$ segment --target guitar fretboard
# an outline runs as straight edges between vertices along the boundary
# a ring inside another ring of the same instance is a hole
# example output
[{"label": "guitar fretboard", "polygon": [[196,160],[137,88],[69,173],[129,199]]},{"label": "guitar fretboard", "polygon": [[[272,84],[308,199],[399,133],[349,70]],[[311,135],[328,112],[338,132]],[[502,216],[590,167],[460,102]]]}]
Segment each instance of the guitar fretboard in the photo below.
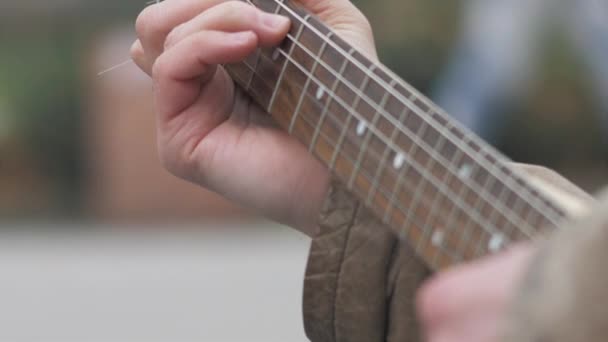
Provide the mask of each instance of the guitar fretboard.
[{"label": "guitar fretboard", "polygon": [[440,268],[498,251],[513,242],[532,238],[555,226],[565,215],[563,210],[532,186],[509,166],[508,159],[451,119],[429,100],[380,64],[373,62],[348,44],[316,18],[288,1],[270,0],[247,0],[252,4],[266,11],[281,14],[292,19],[292,29],[282,45],[273,49],[259,49],[244,62],[225,66],[237,84],[250,94],[257,103],[271,113],[280,125],[304,144],[380,219],[404,238],[431,267]]}]

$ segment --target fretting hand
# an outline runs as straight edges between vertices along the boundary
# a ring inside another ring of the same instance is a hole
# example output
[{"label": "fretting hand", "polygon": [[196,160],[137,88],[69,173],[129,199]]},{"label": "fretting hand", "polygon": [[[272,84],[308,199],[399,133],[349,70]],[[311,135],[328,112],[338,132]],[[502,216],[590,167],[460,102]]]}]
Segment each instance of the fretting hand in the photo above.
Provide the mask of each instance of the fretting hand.
[{"label": "fretting hand", "polygon": [[[317,161],[294,139],[273,125],[270,117],[263,109],[249,101],[247,95],[237,89],[225,70],[219,64],[239,62],[260,46],[277,46],[285,37],[290,27],[289,20],[285,17],[264,13],[245,2],[217,0],[171,0],[150,6],[143,11],[137,21],[138,39],[132,47],[132,57],[138,66],[154,79],[154,94],[157,113],[158,146],[161,159],[166,168],[177,176],[207,188],[263,215],[296,228],[310,235],[315,233],[317,216],[328,187],[328,171]],[[345,39],[370,56],[376,56],[370,27],[365,17],[347,0],[303,0],[302,4],[334,29]]]}]

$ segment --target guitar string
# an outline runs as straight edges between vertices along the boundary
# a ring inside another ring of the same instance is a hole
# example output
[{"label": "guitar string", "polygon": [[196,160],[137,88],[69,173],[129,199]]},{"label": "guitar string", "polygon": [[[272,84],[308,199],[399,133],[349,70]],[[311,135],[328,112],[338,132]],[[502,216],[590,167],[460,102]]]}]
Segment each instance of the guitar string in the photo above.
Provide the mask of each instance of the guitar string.
[{"label": "guitar string", "polygon": [[[514,213],[510,209],[501,204],[503,203],[497,204],[493,198],[489,198],[487,191],[481,188],[473,182],[465,184],[480,197],[484,198],[488,204],[492,206],[499,211],[515,226],[522,224],[527,227],[524,232],[530,235],[530,230],[534,229],[525,220]],[[421,148],[425,150],[436,162],[444,167],[456,177],[459,173],[452,168],[451,169],[449,160],[447,163],[440,158],[437,157],[437,153],[421,139],[416,136],[414,132],[409,131],[409,128],[402,128],[402,133],[412,139],[410,133],[414,133],[413,138]],[[387,113],[377,105],[371,103],[361,92],[348,82],[345,82],[343,78],[330,68],[322,61],[318,61],[321,65],[348,86],[354,92],[382,115],[386,118]],[[379,140],[390,145],[393,150],[402,154],[407,154],[392,143],[388,141],[384,134],[377,132],[374,126],[370,126]],[[293,64],[304,70],[302,72],[309,75],[306,69],[295,63],[283,50],[276,48],[285,57],[291,60]],[[294,40],[289,40],[299,46],[311,57],[316,58],[308,50],[299,43]],[[368,121],[358,116],[359,121],[367,122]],[[346,109],[351,107],[342,103],[342,106]],[[341,100],[338,96],[332,94],[337,100]],[[316,82],[320,85],[324,87],[320,82]],[[503,206],[499,209],[498,205]],[[521,226],[520,229],[525,230]],[[403,131],[404,129],[410,132]],[[525,200],[523,197],[521,200]],[[514,190],[512,191],[517,194]]]},{"label": "guitar string", "polygon": [[[132,60],[128,60],[120,64],[105,70],[99,73],[100,76],[106,73],[114,70],[118,68],[126,65],[132,62]],[[150,4],[150,5],[154,4],[158,4],[160,2],[157,0],[155,1],[150,1],[146,4]],[[378,113],[383,115],[385,114],[380,111]],[[330,68],[327,67],[325,68],[331,71]],[[425,174],[421,172],[420,172],[421,175]],[[313,55],[309,53],[309,55],[311,55],[312,56]],[[403,209],[399,209],[402,211],[403,211]],[[326,140],[328,140],[327,138],[326,136]]]},{"label": "guitar string", "polygon": [[[381,112],[383,111],[378,111],[380,114],[385,115],[386,113]],[[331,69],[326,67],[326,69],[330,70],[331,72]],[[310,52],[309,55],[311,55]],[[496,209],[498,209],[497,207]],[[275,0],[275,2],[276,2],[276,1]],[[298,43],[298,45],[299,45],[299,44]],[[307,50],[307,52],[308,52],[308,51]],[[366,100],[367,102],[367,99]],[[369,104],[369,101],[368,102]],[[450,171],[451,171],[451,170],[450,169]],[[504,215],[504,214],[503,213],[503,215]]]},{"label": "guitar string", "polygon": [[[360,96],[369,104],[377,110],[382,114],[384,118],[390,122],[389,118],[392,118],[389,113],[387,113],[381,109],[378,110],[378,105],[374,103],[363,94],[353,85],[348,82],[344,82],[343,78],[339,75],[333,69],[329,67],[321,60],[320,63],[330,72],[348,86]],[[511,209],[503,206],[503,208],[495,208],[502,212],[503,216],[507,217],[509,221],[515,225],[519,225],[513,220],[519,220],[525,225],[529,225],[524,218],[519,217],[518,213],[514,213]],[[530,206],[536,209],[538,216],[545,212],[541,210],[532,203],[520,193],[511,188],[512,191],[520,197],[519,200],[527,201]],[[309,50],[305,47],[300,44],[295,38],[288,34],[287,39],[301,47],[301,49],[313,58],[316,58],[314,54]],[[472,188],[476,192],[478,196],[483,197],[491,197],[491,194],[488,194],[485,189],[481,188],[480,187],[481,191]],[[493,206],[496,206],[493,198],[486,198],[487,203]],[[433,157],[437,156],[435,152],[431,147],[431,151],[429,154]],[[403,127],[399,124],[395,125],[400,128],[403,132]],[[506,187],[510,187],[508,183],[502,183]],[[513,214],[509,215],[505,213],[508,210]],[[245,0],[254,6],[255,6],[250,0]],[[284,56],[286,54],[281,50],[279,50]],[[327,43],[327,36],[323,38]],[[552,221],[550,217],[545,217],[550,221]],[[307,21],[303,21],[304,24],[308,25]],[[486,169],[488,173],[492,174],[492,172]],[[495,178],[500,181],[501,180],[494,175]],[[428,147],[422,146],[424,149],[425,147],[428,151]],[[424,117],[424,121],[429,122]],[[440,158],[434,158],[439,160],[441,162]],[[446,161],[441,163],[445,165]],[[367,75],[369,76],[369,69]],[[451,171],[447,166],[445,167]],[[447,163],[451,163],[448,160]],[[474,187],[477,187],[476,183]],[[440,133],[442,132],[438,130]],[[391,123],[395,124],[394,122]]]},{"label": "guitar string", "polygon": [[[306,25],[322,39],[328,44],[332,45],[337,50],[343,50],[322,34],[315,28],[306,21],[303,21],[301,17],[287,6],[284,4],[284,0],[275,0],[273,1],[278,4],[276,12],[281,8],[283,8],[287,11],[291,13],[294,17],[300,21],[301,25]],[[426,115],[421,115],[419,112],[421,109],[416,106],[416,105],[412,103],[415,109],[408,105],[409,100],[404,100],[400,95],[402,94],[397,93],[398,96],[396,96],[403,104],[409,107],[425,121],[433,126],[431,122],[427,119]],[[366,73],[368,77],[375,76],[374,74],[370,73],[368,69],[361,65],[356,60],[352,59],[349,55],[345,55],[343,51],[338,51],[348,59],[361,70]],[[523,200],[528,202],[531,206],[535,208],[538,213],[544,213],[537,206],[531,203],[530,199],[524,196],[520,193],[516,191],[512,186],[508,184],[503,184],[508,187],[517,194],[519,195],[518,200]],[[552,214],[558,218],[552,219],[545,211],[545,217],[550,220],[554,224],[561,218],[559,213],[555,213],[555,209],[551,207],[540,201],[542,205],[549,208],[553,213]],[[406,83],[401,85],[406,87],[408,91],[417,97],[424,102],[429,101],[426,99],[413,88],[408,84]],[[126,65],[132,61],[126,61],[118,65],[110,68],[99,73],[100,76],[106,73],[122,66]],[[447,114],[443,113],[442,114],[442,110],[431,103],[426,104],[435,111],[439,115],[447,116]],[[457,146],[464,150],[471,157],[475,160],[474,154],[472,155],[467,151],[463,148],[461,142],[457,143],[452,141]],[[390,75],[391,73],[396,79],[397,77],[392,72],[380,64],[379,67],[381,68]],[[158,4],[161,0],[153,0],[146,3],[147,5],[151,5]],[[486,144],[478,144],[484,149],[488,149],[489,146]],[[524,187],[520,187],[518,183],[517,185],[521,188],[527,192],[529,196],[533,195]],[[384,114],[381,110],[381,114],[388,120],[389,117],[392,118],[389,114],[388,118],[385,112]],[[494,152],[500,155],[500,153],[490,148],[488,152]],[[485,167],[487,172],[493,173],[489,168]],[[508,179],[513,178],[511,175],[505,174]],[[256,6],[249,0],[245,0],[251,5]],[[295,40],[288,34],[288,38],[295,42]],[[325,67],[328,71],[332,72],[332,69]],[[477,160],[477,161],[483,168],[485,166]],[[523,218],[521,220],[526,224],[527,222]],[[441,131],[435,127],[434,127],[439,133]],[[376,82],[382,84],[376,78]],[[308,51],[306,52],[312,56],[312,54]],[[398,124],[397,127],[403,130]],[[502,172],[502,170],[498,169],[499,172]],[[371,105],[367,99],[365,100]],[[387,89],[385,85],[384,84],[384,88]],[[391,88],[388,90],[395,90]],[[445,134],[446,137],[450,135]],[[496,167],[495,164],[491,166]],[[472,138],[475,138],[474,134]],[[433,154],[430,155],[433,157]],[[538,201],[538,199],[534,198]]]},{"label": "guitar string", "polygon": [[[437,187],[436,183],[431,180],[428,180],[428,177],[425,172],[420,171],[424,169],[420,167],[417,162],[412,162],[407,165],[411,165],[422,177],[427,178],[427,181]],[[330,111],[330,116],[339,127],[344,126],[344,123],[337,119],[334,113]],[[260,74],[255,71],[254,74],[264,81],[265,85],[271,89],[273,89]],[[374,149],[370,149],[371,155],[378,159],[379,152]],[[313,100],[313,103],[325,111],[326,110],[323,105]],[[461,211],[466,213],[474,208],[460,208]],[[271,61],[269,57],[264,54],[260,52],[260,55],[267,59],[272,63],[275,61]],[[402,214],[406,214],[407,210],[401,207],[400,210]],[[389,198],[384,189],[382,187],[383,194],[387,199]],[[317,81],[312,75],[311,78],[315,83],[320,84],[318,80]],[[312,99],[314,98],[307,92],[304,95]],[[248,69],[253,69],[248,64],[247,65]],[[366,173],[368,180],[372,179]],[[489,231],[486,232],[493,235],[494,234]],[[485,225],[481,224],[479,226],[485,227]],[[333,142],[327,138],[328,142]],[[446,198],[451,198],[451,196],[446,196]],[[350,109],[345,107],[344,109],[348,110]],[[292,63],[297,64],[297,61]],[[399,205],[392,204],[398,207]],[[388,169],[392,171],[394,169]],[[396,175],[393,173],[394,177]],[[452,200],[453,204],[455,202]],[[463,205],[467,205],[466,203]]]},{"label": "guitar string", "polygon": [[[462,144],[450,131],[445,136],[453,143],[459,147],[482,167],[518,195],[531,206],[535,208],[539,213],[544,215],[552,224],[557,225],[563,215],[555,208],[547,204],[535,195],[528,189],[518,184],[517,180],[514,176],[519,175],[504,163],[500,166],[507,168],[513,175],[507,174],[500,168],[490,162],[490,167],[487,166],[488,161],[484,159],[479,160],[480,154],[469,150],[470,147]],[[406,106],[410,107],[419,117],[425,121],[438,131],[441,131],[435,126],[440,125],[433,120],[429,120],[428,116],[421,113],[423,111],[409,100],[404,98],[400,93],[387,86],[386,82],[371,72],[358,61],[346,54],[344,50],[317,30],[314,26],[304,20],[294,11],[281,1],[277,0],[273,0],[276,4],[284,9],[288,12],[302,24],[307,26],[310,30],[317,34],[325,43],[332,46],[354,65],[356,66],[369,77],[389,91]],[[471,135],[471,141],[476,142],[486,152],[494,153],[502,159],[509,160],[466,129],[458,127]],[[403,130],[403,128],[390,114],[381,112],[384,118],[396,125],[399,129]],[[448,116],[435,105],[430,105],[437,115],[444,116]],[[523,178],[519,177],[521,181],[532,189],[535,189]],[[375,108],[378,104],[373,104],[364,96],[365,100]],[[287,38],[294,42],[294,39],[289,33]],[[384,66],[379,64],[376,66],[386,71]],[[418,95],[419,99],[424,99],[424,96]],[[250,0],[245,0],[248,2],[255,6]],[[309,52],[307,53],[314,58],[314,55]],[[504,178],[511,182],[503,182]],[[456,121],[455,126],[460,126]],[[332,71],[329,67],[327,71]],[[496,173],[500,173],[500,178]],[[542,210],[539,206],[544,207]]]},{"label": "guitar string", "polygon": [[[276,13],[281,7],[285,9],[290,12],[295,18],[300,19],[299,21],[304,25],[308,26],[310,28],[315,32],[324,40],[326,44],[328,43],[336,47],[336,45],[325,37],[325,36],[321,34],[313,27],[306,21],[302,21],[300,16],[289,8],[284,5],[283,0],[279,1],[280,0],[273,0],[278,4]],[[506,214],[504,209],[494,208],[502,212],[503,216],[505,216],[511,223],[515,224],[515,222],[513,222],[513,217],[517,218],[515,219],[520,219],[524,225],[528,225],[528,223],[524,220],[518,216],[514,216]],[[297,40],[296,40],[288,34],[288,39],[290,39],[307,52],[310,56],[314,57],[306,48],[301,46]],[[385,113],[383,110],[379,110],[381,111],[378,111],[382,116],[390,122],[392,118],[392,117],[386,115],[389,113]],[[370,77],[373,75],[368,72],[370,71],[363,68],[357,63],[352,63],[358,66],[362,71],[366,72],[367,76]],[[365,96],[362,96],[367,103],[375,107],[377,107],[376,103],[372,104]],[[430,123],[424,115],[419,115],[421,114],[417,113],[423,120],[427,122],[427,124]],[[482,188],[481,192],[474,189],[471,189],[475,192],[479,195],[485,194],[484,193]],[[335,74],[335,71],[325,65],[323,66],[329,71]],[[421,109],[417,107],[414,109],[410,107],[415,113]],[[438,159],[439,158],[435,158],[435,154],[433,152],[429,153],[432,158]],[[531,203],[528,203],[532,206],[540,213],[540,210]],[[402,133],[404,133],[403,131],[403,127],[400,127],[400,126],[399,122],[396,126],[401,129]],[[245,0],[249,3],[254,6],[256,6],[249,0]],[[493,204],[492,200],[487,199],[485,200]],[[521,198],[518,200],[522,200],[522,199],[527,201],[527,198]],[[351,63],[354,61],[349,57],[351,56],[347,56],[348,59],[351,59]],[[454,173],[449,167],[447,167],[448,170]],[[154,3],[158,4],[159,2],[158,0],[154,2]],[[509,185],[505,183],[505,186],[509,187]],[[150,1],[149,4],[153,3],[153,1]],[[486,170],[491,173],[493,173],[489,170]],[[284,53],[281,49],[280,52]],[[349,82],[348,81],[349,86],[351,86]],[[459,145],[457,142],[455,145]],[[344,82],[342,83],[348,83],[346,82],[342,81]],[[462,150],[462,146],[460,146],[461,148]],[[432,123],[431,126],[433,126]],[[436,126],[435,129],[437,129]],[[439,129],[438,132],[440,132]],[[446,136],[445,133],[444,136]],[[380,83],[382,82],[377,82]],[[528,234],[530,233],[525,233]]]},{"label": "guitar string", "polygon": [[[455,261],[461,260],[463,257],[459,255],[455,255],[454,252],[464,254],[464,253],[456,249],[452,252],[446,249],[447,245],[441,244],[437,246],[433,245],[447,257]],[[315,101],[311,101],[320,109],[327,111],[327,118],[331,119],[336,126],[343,126],[343,124],[336,116],[334,112],[323,108],[324,106]],[[263,82],[263,85],[272,90],[272,86],[251,66],[246,62],[242,62],[257,78]],[[300,116],[307,125],[314,129],[316,126],[313,122],[316,120],[309,118],[308,112],[302,112],[304,113]],[[325,140],[329,144],[335,146],[335,141],[324,132],[321,130],[318,135]],[[397,209],[405,216],[414,216],[412,215],[408,215],[409,210],[402,207],[401,203],[396,203]],[[384,187],[380,187],[377,189],[386,200],[390,197]],[[424,226],[418,219],[414,217],[412,223],[419,227],[422,234]],[[366,181],[371,181],[371,177],[365,169],[359,173],[368,180]],[[342,157],[350,163],[354,162],[349,154],[341,153]],[[305,96],[311,100],[315,99],[310,93],[306,92]],[[418,243],[425,238],[421,233],[421,236],[417,242]],[[378,155],[377,151],[372,150],[374,156]],[[268,57],[260,52],[259,54],[268,59]],[[411,184],[403,184],[405,185],[411,189]],[[386,225],[391,223],[383,220]],[[485,233],[490,234],[490,232],[484,229]],[[418,171],[422,176],[424,176],[422,172]],[[413,245],[412,248],[420,248]],[[432,266],[437,266],[432,262],[431,262]],[[241,82],[246,83],[242,78]],[[300,87],[303,92],[305,90]],[[422,200],[426,200],[425,196]],[[448,221],[445,225],[449,225]]]}]

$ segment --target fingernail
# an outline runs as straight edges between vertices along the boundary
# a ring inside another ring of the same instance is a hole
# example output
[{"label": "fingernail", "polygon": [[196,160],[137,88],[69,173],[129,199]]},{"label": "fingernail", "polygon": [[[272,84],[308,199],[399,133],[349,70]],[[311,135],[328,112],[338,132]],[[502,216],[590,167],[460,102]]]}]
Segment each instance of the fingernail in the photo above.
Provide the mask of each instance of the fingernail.
[{"label": "fingernail", "polygon": [[280,28],[288,24],[290,20],[286,17],[279,15],[278,15],[266,13],[263,16],[263,21],[264,25],[270,28],[275,29]]}]

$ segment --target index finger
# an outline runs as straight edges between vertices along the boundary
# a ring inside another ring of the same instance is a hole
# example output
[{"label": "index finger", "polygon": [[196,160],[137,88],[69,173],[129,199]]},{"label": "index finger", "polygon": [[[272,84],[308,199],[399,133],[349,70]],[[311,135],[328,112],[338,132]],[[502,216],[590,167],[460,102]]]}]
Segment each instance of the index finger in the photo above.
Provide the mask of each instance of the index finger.
[{"label": "index finger", "polygon": [[136,29],[140,43],[145,53],[145,62],[150,67],[163,51],[164,43],[168,34],[176,27],[192,19],[202,12],[228,0],[173,0],[155,3],[147,7],[141,12],[136,21]]}]

